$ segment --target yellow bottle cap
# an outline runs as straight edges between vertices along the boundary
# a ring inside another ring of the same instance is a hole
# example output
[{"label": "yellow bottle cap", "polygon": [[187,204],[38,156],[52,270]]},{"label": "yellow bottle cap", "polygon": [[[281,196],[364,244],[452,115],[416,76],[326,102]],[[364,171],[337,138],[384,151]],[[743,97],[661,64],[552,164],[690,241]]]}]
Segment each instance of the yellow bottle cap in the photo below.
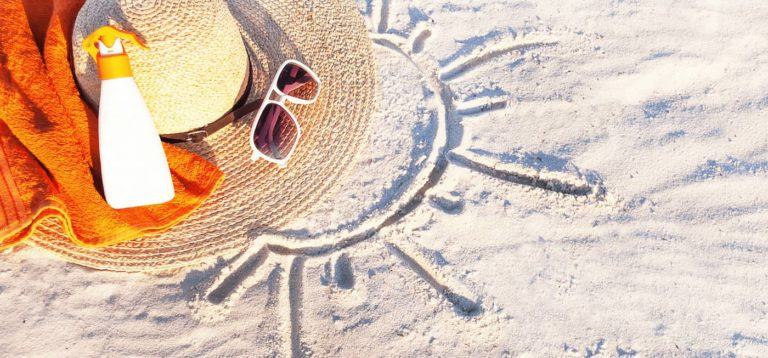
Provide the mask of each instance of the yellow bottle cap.
[{"label": "yellow bottle cap", "polygon": [[128,58],[124,52],[115,54],[105,55],[101,54],[100,44],[108,48],[112,48],[118,40],[122,40],[132,42],[144,49],[149,49],[135,34],[120,30],[112,26],[106,26],[98,29],[88,36],[83,42],[82,46],[92,57],[97,63],[99,71],[100,77],[103,80],[126,77],[132,77],[132,72]]}]

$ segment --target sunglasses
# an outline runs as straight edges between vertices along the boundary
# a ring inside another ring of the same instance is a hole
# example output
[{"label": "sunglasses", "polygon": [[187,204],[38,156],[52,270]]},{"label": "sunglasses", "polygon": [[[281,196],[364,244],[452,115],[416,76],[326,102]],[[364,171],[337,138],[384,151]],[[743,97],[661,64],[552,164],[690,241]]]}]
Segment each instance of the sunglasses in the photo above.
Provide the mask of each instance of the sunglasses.
[{"label": "sunglasses", "polygon": [[[250,133],[250,144],[253,150],[252,160],[264,159],[277,165],[282,168],[286,166],[296,147],[301,134],[301,128],[295,116],[285,105],[286,101],[297,104],[310,104],[315,102],[320,92],[320,82],[317,75],[307,66],[295,60],[289,60],[282,64],[268,90],[253,122]],[[271,99],[274,95],[278,96],[276,100]]]},{"label": "sunglasses", "polygon": [[[249,65],[247,82],[247,86],[242,96],[229,112],[207,126],[183,133],[169,134],[163,134],[161,139],[171,143],[181,143],[186,142],[197,143],[203,140],[208,136],[232,123],[248,117],[256,110],[250,133],[250,144],[253,150],[252,160],[264,159],[281,167],[285,167],[297,144],[301,133],[301,128],[292,112],[284,105],[286,101],[297,104],[310,104],[315,102],[320,92],[320,84],[319,77],[307,66],[295,60],[288,60],[281,65],[265,95],[264,99],[246,103],[252,91],[252,70]],[[272,100],[273,96],[277,96],[277,100]]]}]

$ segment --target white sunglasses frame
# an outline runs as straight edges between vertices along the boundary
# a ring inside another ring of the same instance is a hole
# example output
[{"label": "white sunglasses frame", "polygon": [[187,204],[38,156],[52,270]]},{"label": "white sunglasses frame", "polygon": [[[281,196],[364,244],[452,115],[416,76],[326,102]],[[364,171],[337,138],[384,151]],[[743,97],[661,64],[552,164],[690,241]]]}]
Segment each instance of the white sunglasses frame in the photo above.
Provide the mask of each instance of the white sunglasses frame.
[{"label": "white sunglasses frame", "polygon": [[[251,159],[254,162],[259,159],[263,159],[275,164],[280,168],[285,168],[288,161],[295,151],[302,133],[301,127],[298,122],[296,117],[285,105],[286,101],[296,104],[306,105],[314,103],[319,96],[321,89],[321,81],[314,71],[304,64],[296,60],[286,60],[278,69],[259,109],[252,122],[249,139],[250,145],[253,151]],[[290,117],[297,129],[297,133],[295,141],[289,153],[283,159],[275,159],[261,152],[256,146],[254,140],[255,131],[258,123],[264,111],[269,104],[274,104],[280,106]],[[313,98],[306,100],[301,99],[287,95],[277,88],[277,83],[282,72],[289,65],[296,65],[310,74],[317,84],[317,90]],[[270,100],[273,93],[278,95],[278,100]]]}]

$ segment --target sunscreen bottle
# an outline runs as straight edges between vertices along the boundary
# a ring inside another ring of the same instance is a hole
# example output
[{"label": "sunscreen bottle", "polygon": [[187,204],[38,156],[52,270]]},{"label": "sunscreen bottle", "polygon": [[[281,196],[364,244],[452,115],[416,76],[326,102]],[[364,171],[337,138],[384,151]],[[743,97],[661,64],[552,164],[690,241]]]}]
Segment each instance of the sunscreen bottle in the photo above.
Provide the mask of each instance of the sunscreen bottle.
[{"label": "sunscreen bottle", "polygon": [[105,199],[111,207],[118,209],[159,204],[172,200],[175,194],[170,171],[159,135],[142,96],[133,78],[129,60],[121,41],[130,41],[145,49],[148,49],[134,34],[122,31],[107,25],[97,30],[84,40],[83,47],[96,61],[101,81],[101,90],[98,123],[98,129],[101,171]]}]

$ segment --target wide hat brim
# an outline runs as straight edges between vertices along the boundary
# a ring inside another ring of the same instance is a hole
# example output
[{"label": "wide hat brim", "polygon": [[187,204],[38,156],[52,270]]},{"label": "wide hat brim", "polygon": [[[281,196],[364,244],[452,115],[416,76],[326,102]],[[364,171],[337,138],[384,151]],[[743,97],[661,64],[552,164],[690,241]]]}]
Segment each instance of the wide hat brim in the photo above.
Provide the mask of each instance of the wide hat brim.
[{"label": "wide hat brim", "polygon": [[349,173],[356,156],[367,140],[368,125],[375,108],[377,93],[377,78],[372,46],[363,21],[353,2],[329,1],[227,0],[230,10],[240,27],[254,71],[254,99],[265,92],[274,73],[284,60],[296,59],[308,65],[322,78],[323,90],[316,103],[309,105],[286,105],[299,119],[303,132],[301,141],[287,168],[279,170],[267,161],[250,162],[249,129],[247,125],[232,125],[207,138],[204,143],[182,145],[213,162],[225,173],[226,179],[217,192],[191,216],[169,231],[104,248],[86,248],[77,246],[65,235],[57,219],[49,219],[41,224],[38,231],[31,239],[32,244],[53,252],[68,261],[99,269],[122,271],[146,271],[169,270],[194,265],[243,250],[266,229],[276,229],[305,214],[326,196],[332,193]]}]

